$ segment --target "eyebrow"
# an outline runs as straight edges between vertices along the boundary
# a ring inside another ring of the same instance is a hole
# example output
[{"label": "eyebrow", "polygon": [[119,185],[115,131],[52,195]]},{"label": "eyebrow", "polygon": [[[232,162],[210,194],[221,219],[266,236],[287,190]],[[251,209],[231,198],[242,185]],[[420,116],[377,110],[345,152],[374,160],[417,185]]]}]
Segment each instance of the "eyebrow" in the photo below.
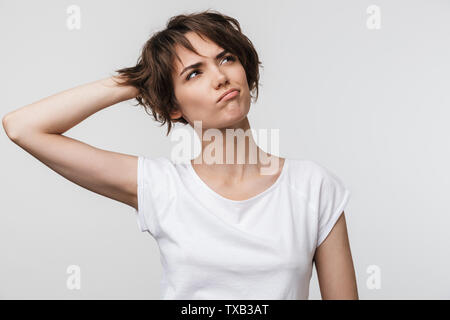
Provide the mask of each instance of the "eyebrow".
[{"label": "eyebrow", "polygon": [[[183,69],[179,76],[180,76],[185,72],[190,69],[194,69],[202,66],[205,64],[202,62],[198,62],[196,63],[191,65]],[[215,60],[218,60],[228,53],[228,49],[227,51],[226,49],[221,52],[215,57]]]}]

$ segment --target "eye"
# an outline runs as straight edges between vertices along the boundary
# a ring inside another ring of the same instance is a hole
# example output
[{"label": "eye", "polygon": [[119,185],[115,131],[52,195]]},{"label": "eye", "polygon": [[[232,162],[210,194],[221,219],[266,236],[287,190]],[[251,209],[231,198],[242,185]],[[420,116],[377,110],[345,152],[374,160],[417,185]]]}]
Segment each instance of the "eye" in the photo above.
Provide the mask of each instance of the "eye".
[{"label": "eye", "polygon": [[[187,75],[186,79],[188,82],[191,78],[191,74],[192,75],[196,73],[200,74],[203,72],[201,72],[197,69],[194,70],[190,73]],[[230,61],[234,61],[236,60],[234,56],[230,55],[229,55],[225,57],[222,61],[226,59],[228,59]]]},{"label": "eye", "polygon": [[230,55],[229,55],[225,57],[224,60],[227,59],[230,61],[235,61],[236,60],[234,56]]},{"label": "eye", "polygon": [[231,61],[235,61],[235,57],[231,55],[226,56],[224,59],[228,59],[227,58]]},{"label": "eye", "polygon": [[188,74],[188,76],[186,78],[187,82],[188,81],[191,79],[190,76],[195,73],[200,73],[198,74],[202,73],[197,69],[195,69],[195,70]]}]

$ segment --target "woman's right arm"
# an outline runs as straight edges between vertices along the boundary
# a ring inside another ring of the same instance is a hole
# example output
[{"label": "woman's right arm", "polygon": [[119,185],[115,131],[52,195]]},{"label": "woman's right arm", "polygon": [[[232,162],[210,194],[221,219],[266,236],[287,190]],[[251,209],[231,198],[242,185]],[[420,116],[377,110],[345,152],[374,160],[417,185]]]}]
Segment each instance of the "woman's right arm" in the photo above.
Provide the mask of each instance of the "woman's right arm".
[{"label": "woman's right arm", "polygon": [[15,143],[54,171],[80,186],[94,192],[129,205],[137,210],[137,156],[113,152],[97,148],[72,138],[64,136],[63,133],[93,114],[109,106],[135,97],[138,93],[137,89],[131,86],[120,86],[114,81],[120,81],[119,77],[110,77],[78,86],[61,92],[20,108],[5,115],[1,121],[8,137]]}]

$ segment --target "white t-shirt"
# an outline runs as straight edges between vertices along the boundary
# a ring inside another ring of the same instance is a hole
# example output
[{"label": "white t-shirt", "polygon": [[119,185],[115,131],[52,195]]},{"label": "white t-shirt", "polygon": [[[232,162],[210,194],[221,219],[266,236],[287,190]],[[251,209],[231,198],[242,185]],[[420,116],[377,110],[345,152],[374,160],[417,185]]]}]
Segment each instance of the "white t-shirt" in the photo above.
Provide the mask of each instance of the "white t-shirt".
[{"label": "white t-shirt", "polygon": [[339,178],[322,166],[310,160],[286,159],[281,173],[275,183],[263,192],[247,200],[238,201],[225,198],[213,190],[199,177],[189,161],[176,163],[165,157],[154,157],[138,156],[138,207],[135,211],[139,230],[148,232],[158,243],[163,271],[161,282],[162,299],[231,299],[308,299],[313,264],[312,260],[316,249],[327,236],[340,216],[349,199],[350,193]]}]

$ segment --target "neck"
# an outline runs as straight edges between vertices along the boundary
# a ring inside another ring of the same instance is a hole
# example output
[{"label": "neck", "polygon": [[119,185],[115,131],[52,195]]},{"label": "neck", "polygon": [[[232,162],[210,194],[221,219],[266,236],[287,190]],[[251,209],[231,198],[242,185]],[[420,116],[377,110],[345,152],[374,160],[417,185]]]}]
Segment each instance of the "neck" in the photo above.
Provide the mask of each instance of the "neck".
[{"label": "neck", "polygon": [[230,127],[225,128],[211,129],[198,128],[198,126],[194,126],[195,131],[199,137],[201,142],[202,148],[200,155],[194,159],[192,163],[203,170],[214,170],[215,173],[222,171],[224,175],[230,176],[234,179],[244,179],[245,176],[254,175],[274,174],[278,171],[280,158],[269,154],[264,151],[256,144],[247,116],[243,120]]}]

